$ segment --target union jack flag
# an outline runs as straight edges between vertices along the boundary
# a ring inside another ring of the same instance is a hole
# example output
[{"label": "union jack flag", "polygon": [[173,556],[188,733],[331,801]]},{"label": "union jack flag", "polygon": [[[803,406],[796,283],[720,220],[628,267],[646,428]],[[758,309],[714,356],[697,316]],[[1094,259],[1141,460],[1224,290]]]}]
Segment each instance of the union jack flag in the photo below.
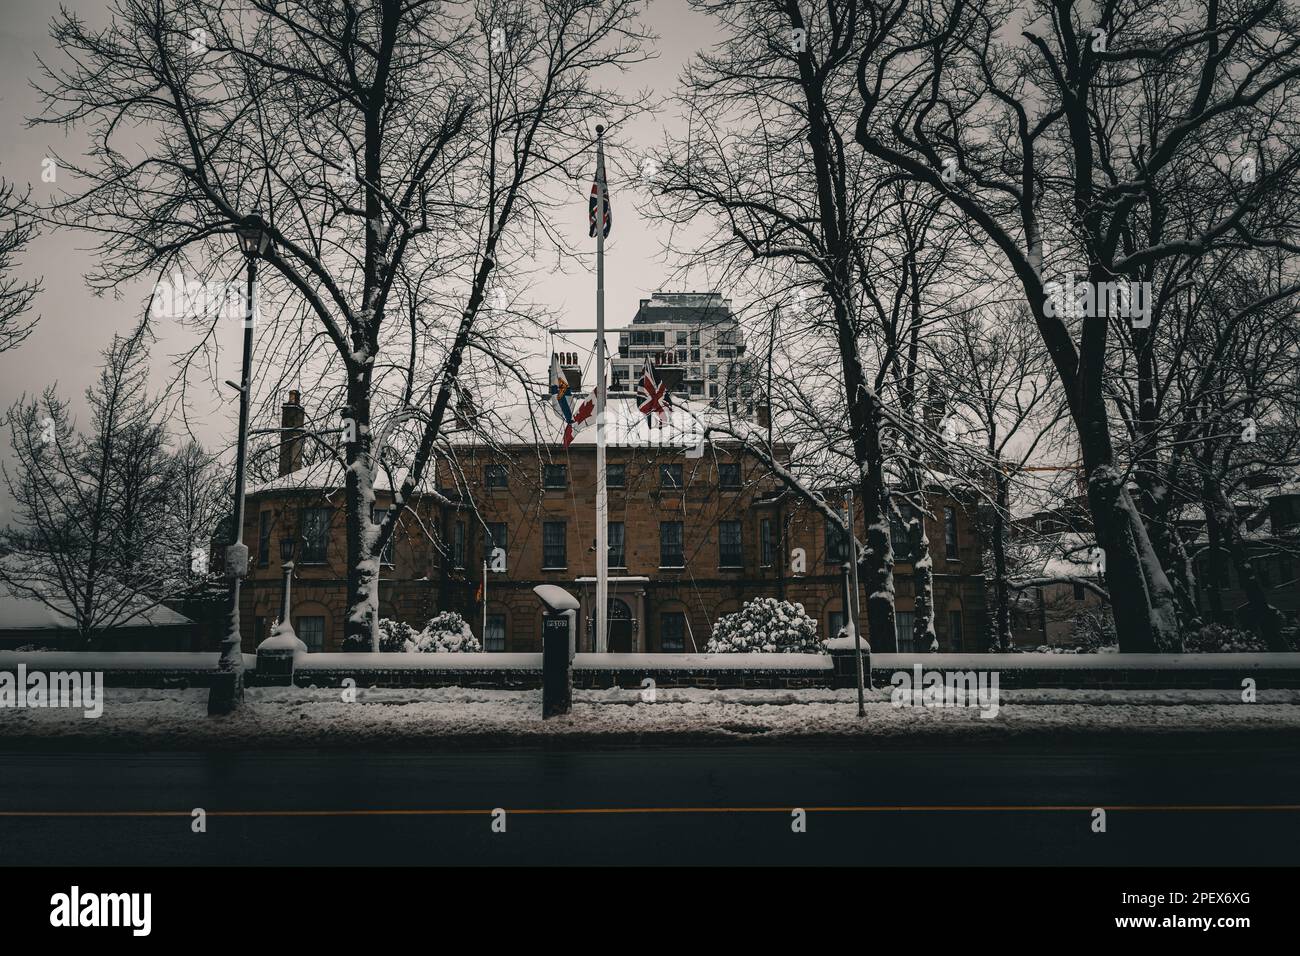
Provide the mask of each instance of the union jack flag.
[{"label": "union jack flag", "polygon": [[656,415],[662,423],[668,419],[669,412],[664,403],[666,395],[666,384],[656,380],[652,361],[647,358],[637,385],[638,410],[647,417],[647,424],[652,425]]},{"label": "union jack flag", "polygon": [[589,237],[595,237],[597,226],[597,205],[603,192],[603,236],[608,237],[612,223],[612,218],[608,187],[606,178],[603,153],[598,156],[597,168],[589,200]]}]

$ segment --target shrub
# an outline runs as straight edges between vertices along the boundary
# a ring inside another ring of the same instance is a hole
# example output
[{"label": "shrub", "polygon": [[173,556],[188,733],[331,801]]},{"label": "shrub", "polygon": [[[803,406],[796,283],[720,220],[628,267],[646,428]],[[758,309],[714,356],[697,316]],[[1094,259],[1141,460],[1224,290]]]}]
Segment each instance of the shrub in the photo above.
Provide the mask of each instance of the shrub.
[{"label": "shrub", "polygon": [[478,653],[482,651],[482,646],[474,636],[468,624],[461,615],[453,611],[444,611],[429,620],[423,630],[407,643],[406,651],[429,653],[460,652]]},{"label": "shrub", "polygon": [[714,624],[710,639],[705,649],[708,653],[764,652],[771,653],[824,653],[823,641],[818,635],[816,622],[807,616],[802,605],[772,598],[757,598],[748,602],[737,612],[723,616]]},{"label": "shrub", "polygon": [[1222,653],[1239,652],[1263,652],[1269,650],[1263,639],[1252,632],[1241,630],[1215,623],[1211,623],[1187,636],[1185,643],[1186,650],[1190,652]]},{"label": "shrub", "polygon": [[389,619],[382,619],[378,622],[379,634],[379,648],[381,652],[402,652],[406,650],[407,643],[412,642],[418,636],[418,632],[410,625]]}]

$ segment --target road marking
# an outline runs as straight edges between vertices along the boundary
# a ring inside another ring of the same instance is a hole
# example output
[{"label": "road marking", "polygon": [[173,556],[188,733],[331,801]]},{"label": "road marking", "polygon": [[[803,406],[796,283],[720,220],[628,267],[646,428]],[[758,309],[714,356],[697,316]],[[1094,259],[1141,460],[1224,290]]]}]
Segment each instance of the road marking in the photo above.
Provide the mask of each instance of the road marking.
[{"label": "road marking", "polygon": [[[803,806],[806,812],[829,813],[910,812],[1088,812],[1100,806],[1108,811],[1165,812],[1187,812],[1300,811],[1300,804],[1168,805],[1116,805],[1094,803],[1083,805],[889,805],[867,806]],[[493,809],[458,809],[416,808],[411,809],[265,810],[208,810],[207,817],[339,817],[362,816],[491,816]],[[790,813],[795,807],[616,807],[594,808],[505,808],[509,815],[568,815],[766,813]],[[127,818],[192,817],[192,810],[128,810],[0,811],[0,818],[120,817]]]}]

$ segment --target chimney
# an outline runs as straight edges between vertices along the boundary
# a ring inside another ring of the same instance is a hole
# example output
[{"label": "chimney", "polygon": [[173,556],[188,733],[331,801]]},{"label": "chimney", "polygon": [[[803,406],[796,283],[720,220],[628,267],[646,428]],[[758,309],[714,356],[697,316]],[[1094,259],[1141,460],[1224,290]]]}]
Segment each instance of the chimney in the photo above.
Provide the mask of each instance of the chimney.
[{"label": "chimney", "polygon": [[300,393],[296,390],[289,390],[287,401],[282,405],[281,424],[281,437],[279,453],[279,475],[284,476],[300,469],[303,464],[302,459],[303,453],[305,413],[300,401]]},{"label": "chimney", "polygon": [[578,362],[578,353],[564,352],[559,354],[561,368],[572,392],[581,392],[582,384],[582,370]]}]

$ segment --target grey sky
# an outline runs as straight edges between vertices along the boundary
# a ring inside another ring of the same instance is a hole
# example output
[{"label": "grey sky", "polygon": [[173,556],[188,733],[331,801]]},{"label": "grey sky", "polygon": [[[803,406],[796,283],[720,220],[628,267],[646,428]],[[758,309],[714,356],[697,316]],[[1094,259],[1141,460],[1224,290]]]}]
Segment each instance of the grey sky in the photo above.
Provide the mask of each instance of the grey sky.
[{"label": "grey sky", "polygon": [[[35,393],[54,383],[79,413],[83,410],[81,395],[96,373],[100,352],[114,332],[127,331],[137,319],[146,286],[123,288],[117,298],[92,295],[82,278],[92,261],[89,235],[57,232],[42,235],[24,256],[21,273],[44,276],[45,287],[35,304],[41,323],[24,345],[0,358],[0,404],[6,407],[24,393]],[[63,154],[80,153],[77,135],[63,142],[53,127],[27,128],[24,121],[39,111],[39,100],[29,81],[37,75],[37,55],[57,63],[57,54],[48,33],[49,18],[58,8],[47,0],[4,0],[0,29],[0,123],[7,134],[0,146],[0,175],[23,184],[32,183],[35,198],[47,198],[56,187],[41,182],[42,162],[50,145]],[[606,297],[608,322],[614,327],[630,320],[639,299],[660,287],[671,266],[659,260],[664,232],[638,215],[630,185],[618,181],[610,170],[615,224],[607,250]],[[658,58],[637,66],[617,81],[629,90],[651,88],[661,96],[671,93],[682,65],[711,37],[711,20],[689,9],[685,0],[652,0],[643,22],[661,38],[655,46]],[[544,274],[527,289],[527,297],[560,313],[563,326],[581,327],[594,325],[594,278],[574,264],[562,275]],[[223,448],[232,438],[235,405],[232,391],[221,395],[194,395],[191,404],[197,436],[210,448]],[[172,357],[193,341],[188,331],[162,320],[155,325],[159,340],[153,351],[154,386],[165,383]],[[670,111],[627,128],[627,140],[648,151],[661,141],[663,125],[673,125]],[[218,378],[237,377],[239,323],[230,323],[224,333]],[[95,26],[108,20],[106,0],[64,0],[64,4]],[[586,203],[583,194],[577,194],[567,232],[578,248],[586,248]],[[7,516],[8,503],[0,499],[0,522]],[[589,347],[590,335],[578,339]],[[0,453],[7,458],[7,441]]]}]

